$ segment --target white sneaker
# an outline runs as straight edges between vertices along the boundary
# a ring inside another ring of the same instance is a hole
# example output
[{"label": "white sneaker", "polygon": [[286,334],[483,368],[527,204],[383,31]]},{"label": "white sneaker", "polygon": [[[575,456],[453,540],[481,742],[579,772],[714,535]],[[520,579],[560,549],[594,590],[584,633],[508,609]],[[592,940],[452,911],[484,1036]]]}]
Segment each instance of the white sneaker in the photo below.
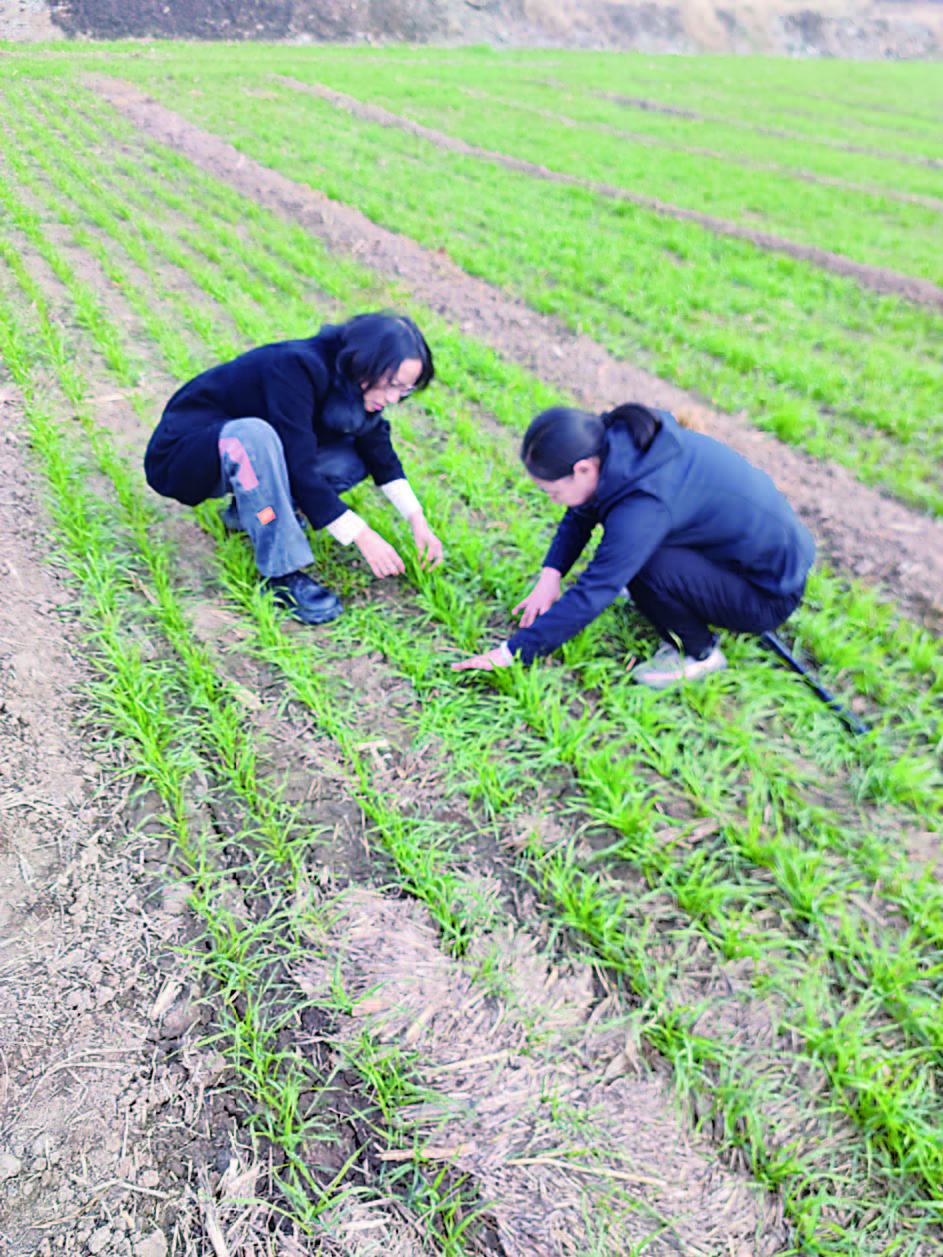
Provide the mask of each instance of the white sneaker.
[{"label": "white sneaker", "polygon": [[727,668],[727,661],[719,646],[715,645],[709,654],[701,661],[680,654],[676,648],[668,643],[664,643],[647,663],[639,665],[632,673],[632,680],[655,689],[663,689],[686,680],[693,680],[709,673]]}]

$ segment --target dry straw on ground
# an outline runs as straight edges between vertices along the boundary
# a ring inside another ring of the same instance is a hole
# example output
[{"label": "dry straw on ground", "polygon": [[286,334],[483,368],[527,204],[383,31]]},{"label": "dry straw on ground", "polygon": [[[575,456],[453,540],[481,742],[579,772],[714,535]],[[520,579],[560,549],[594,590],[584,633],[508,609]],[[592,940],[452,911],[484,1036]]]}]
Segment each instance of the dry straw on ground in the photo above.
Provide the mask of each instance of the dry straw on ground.
[{"label": "dry straw on ground", "polygon": [[[510,1257],[588,1252],[597,1241],[608,1251],[624,1251],[650,1236],[648,1252],[718,1253],[726,1243],[747,1244],[750,1252],[773,1252],[780,1239],[775,1206],[755,1184],[722,1167],[688,1130],[658,1078],[640,1069],[626,1026],[592,1018],[592,974],[577,961],[555,970],[524,931],[478,939],[463,963],[446,957],[437,946],[436,931],[423,907],[357,888],[338,899],[318,952],[295,975],[308,998],[324,1004],[340,986],[354,1008],[339,1019],[335,1046],[355,1055],[364,1035],[398,1061],[427,1098],[402,1111],[408,1143],[430,1162],[446,1162],[472,1177]],[[483,963],[503,998],[487,992],[472,976]],[[395,1162],[400,1154],[380,1148],[380,1154]]]}]

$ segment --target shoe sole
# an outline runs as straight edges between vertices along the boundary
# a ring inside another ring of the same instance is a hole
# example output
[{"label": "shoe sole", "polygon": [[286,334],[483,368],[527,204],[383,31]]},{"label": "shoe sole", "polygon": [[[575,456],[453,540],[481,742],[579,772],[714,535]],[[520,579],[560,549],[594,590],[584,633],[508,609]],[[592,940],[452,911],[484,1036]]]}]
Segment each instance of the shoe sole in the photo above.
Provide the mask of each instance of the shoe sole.
[{"label": "shoe sole", "polygon": [[649,678],[649,677],[633,675],[632,680],[636,683],[660,691],[686,683],[694,683],[704,680],[707,676],[715,675],[727,669],[727,664],[720,667],[715,667],[695,675]]}]

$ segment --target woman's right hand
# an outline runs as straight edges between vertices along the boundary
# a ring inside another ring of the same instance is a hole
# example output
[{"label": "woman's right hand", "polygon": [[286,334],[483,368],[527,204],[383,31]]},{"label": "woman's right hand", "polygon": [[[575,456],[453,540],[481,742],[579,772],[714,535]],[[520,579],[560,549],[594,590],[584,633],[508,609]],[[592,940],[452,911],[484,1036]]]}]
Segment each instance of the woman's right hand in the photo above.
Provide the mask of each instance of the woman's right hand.
[{"label": "woman's right hand", "polygon": [[561,597],[561,574],[556,569],[545,567],[532,591],[518,604],[512,610],[513,615],[520,615],[521,628],[529,627],[538,617],[546,612]]},{"label": "woman's right hand", "polygon": [[387,542],[375,531],[366,526],[354,540],[354,541],[375,576],[384,577],[405,572],[405,564],[394,547]]}]

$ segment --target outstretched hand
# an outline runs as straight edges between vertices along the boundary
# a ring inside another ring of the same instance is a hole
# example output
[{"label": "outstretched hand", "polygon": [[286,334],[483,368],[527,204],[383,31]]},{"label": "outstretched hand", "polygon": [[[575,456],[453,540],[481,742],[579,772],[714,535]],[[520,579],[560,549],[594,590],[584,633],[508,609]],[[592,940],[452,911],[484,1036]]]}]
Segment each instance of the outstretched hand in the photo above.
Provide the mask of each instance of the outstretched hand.
[{"label": "outstretched hand", "polygon": [[452,664],[451,668],[456,671],[467,670],[492,671],[497,668],[509,666],[509,658],[505,644],[489,651]]},{"label": "outstretched hand", "polygon": [[545,567],[532,591],[518,604],[512,610],[512,615],[520,615],[521,628],[529,627],[538,617],[546,612],[561,597],[561,574],[555,569]]},{"label": "outstretched hand", "polygon": [[419,511],[410,517],[409,522],[412,528],[414,540],[420,559],[420,565],[424,570],[440,564],[443,559],[443,545],[441,541],[429,526],[423,513]]},{"label": "outstretched hand", "polygon": [[382,577],[405,573],[405,564],[395,548],[373,530],[368,527],[363,529],[354,541],[375,576]]}]

